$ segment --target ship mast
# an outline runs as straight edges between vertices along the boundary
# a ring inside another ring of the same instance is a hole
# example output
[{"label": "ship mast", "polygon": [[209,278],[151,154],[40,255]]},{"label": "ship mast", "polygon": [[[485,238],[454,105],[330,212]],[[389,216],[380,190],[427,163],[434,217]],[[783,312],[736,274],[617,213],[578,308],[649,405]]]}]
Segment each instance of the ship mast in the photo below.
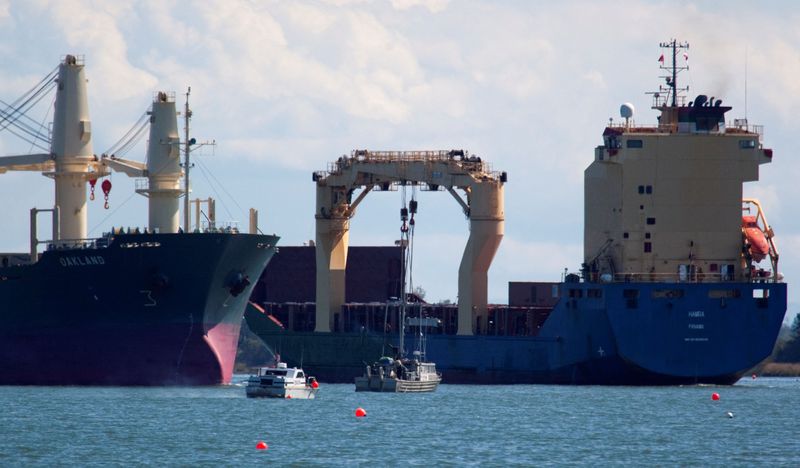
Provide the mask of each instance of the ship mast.
[{"label": "ship mast", "polygon": [[189,195],[190,187],[189,183],[190,161],[190,146],[192,142],[189,138],[189,124],[191,116],[191,111],[189,108],[189,98],[191,91],[191,87],[188,87],[186,94],[185,93],[186,98],[184,114],[185,127],[184,154],[184,224],[183,229],[185,233],[189,233],[190,222]]},{"label": "ship mast", "polygon": [[[689,86],[678,88],[678,75],[681,71],[690,69],[688,65],[678,66],[678,49],[689,49],[689,42],[678,42],[675,38],[668,42],[661,42],[658,46],[665,49],[669,49],[672,60],[671,65],[666,65],[664,59],[664,53],[658,60],[661,64],[660,68],[668,73],[666,75],[662,75],[668,86],[658,85],[658,91],[646,94],[652,94],[655,98],[654,107],[659,107],[661,94],[665,92],[671,97],[670,107],[678,107],[678,92],[689,92]],[[662,104],[667,105],[666,99]]]}]

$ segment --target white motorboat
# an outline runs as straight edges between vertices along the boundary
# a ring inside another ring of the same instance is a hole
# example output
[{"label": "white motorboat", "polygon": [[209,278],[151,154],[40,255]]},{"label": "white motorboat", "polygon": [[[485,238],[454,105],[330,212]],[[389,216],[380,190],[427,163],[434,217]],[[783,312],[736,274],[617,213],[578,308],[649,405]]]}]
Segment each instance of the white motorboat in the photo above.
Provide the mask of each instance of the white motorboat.
[{"label": "white motorboat", "polygon": [[258,369],[257,374],[249,377],[247,382],[246,391],[247,397],[264,397],[294,399],[314,399],[319,389],[319,385],[314,377],[307,377],[302,369],[294,367],[290,368],[284,362],[280,362],[274,367],[262,367]]}]

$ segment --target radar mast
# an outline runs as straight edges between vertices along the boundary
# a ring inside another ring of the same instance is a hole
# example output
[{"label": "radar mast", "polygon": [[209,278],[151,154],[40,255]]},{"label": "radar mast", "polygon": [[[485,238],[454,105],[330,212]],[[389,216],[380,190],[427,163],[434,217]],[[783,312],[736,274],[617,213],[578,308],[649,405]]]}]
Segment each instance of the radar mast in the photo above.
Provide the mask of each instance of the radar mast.
[{"label": "radar mast", "polygon": [[[685,106],[685,96],[678,94],[688,92],[689,86],[679,88],[677,84],[677,76],[679,72],[689,69],[688,65],[678,66],[677,57],[678,51],[683,49],[688,50],[689,46],[688,42],[683,42],[679,43],[675,38],[668,42],[660,42],[659,47],[667,50],[659,56],[660,69],[668,73],[659,77],[665,80],[666,86],[660,83],[658,91],[645,93],[653,95],[653,107],[658,108],[667,106],[669,101],[670,107]],[[671,64],[666,64],[665,53],[671,56]],[[684,52],[684,61],[688,61],[688,54]]]}]

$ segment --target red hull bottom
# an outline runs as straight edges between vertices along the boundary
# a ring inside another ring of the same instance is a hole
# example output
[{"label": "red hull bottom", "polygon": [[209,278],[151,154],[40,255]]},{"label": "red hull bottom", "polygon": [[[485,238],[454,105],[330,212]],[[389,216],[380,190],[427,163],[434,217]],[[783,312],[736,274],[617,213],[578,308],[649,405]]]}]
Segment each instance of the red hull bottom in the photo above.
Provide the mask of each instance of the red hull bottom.
[{"label": "red hull bottom", "polygon": [[40,330],[30,335],[21,334],[0,336],[0,362],[8,363],[0,374],[0,384],[7,385],[216,385],[230,382],[236,353],[240,324],[220,323],[203,333],[203,327],[186,324],[159,325],[157,328],[122,324],[112,329],[108,327],[101,329]]}]

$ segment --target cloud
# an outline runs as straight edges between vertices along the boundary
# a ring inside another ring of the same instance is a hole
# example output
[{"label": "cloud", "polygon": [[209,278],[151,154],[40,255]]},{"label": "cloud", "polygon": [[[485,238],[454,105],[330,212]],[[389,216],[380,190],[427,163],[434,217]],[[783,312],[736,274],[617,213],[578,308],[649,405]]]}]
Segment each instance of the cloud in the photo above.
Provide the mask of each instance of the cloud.
[{"label": "cloud", "polygon": [[320,8],[305,4],[296,3],[292,3],[286,6],[286,10],[289,20],[296,26],[311,34],[325,34],[335,24],[337,20],[336,16]]},{"label": "cloud", "polygon": [[67,45],[71,48],[81,50],[88,54],[92,73],[102,74],[103,79],[96,82],[100,85],[93,90],[108,99],[119,100],[135,95],[140,86],[153,87],[157,80],[149,73],[135,67],[127,60],[127,42],[124,34],[118,26],[117,19],[132,16],[130,6],[124,3],[104,3],[87,6],[86,2],[72,1],[59,1],[52,4],[49,10],[54,22],[65,37]]},{"label": "cloud", "polygon": [[417,6],[421,6],[427,9],[432,13],[437,13],[443,11],[448,6],[449,0],[391,0],[392,6],[398,10],[406,10]]}]

